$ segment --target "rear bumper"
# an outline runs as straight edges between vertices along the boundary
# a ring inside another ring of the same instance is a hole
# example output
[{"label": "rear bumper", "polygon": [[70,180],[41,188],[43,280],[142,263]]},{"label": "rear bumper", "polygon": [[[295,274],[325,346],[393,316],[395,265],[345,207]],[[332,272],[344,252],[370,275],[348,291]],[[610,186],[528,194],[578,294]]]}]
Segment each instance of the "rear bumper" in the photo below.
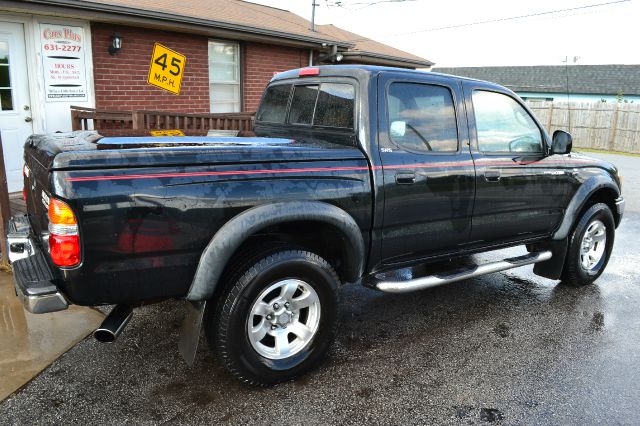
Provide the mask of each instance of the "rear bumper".
[{"label": "rear bumper", "polygon": [[37,314],[59,311],[67,308],[69,304],[65,297],[58,289],[54,282],[54,275],[44,254],[33,240],[28,220],[25,216],[10,219],[9,230],[7,240],[9,251],[9,259],[13,268],[13,277],[16,294],[27,311]]},{"label": "rear bumper", "polygon": [[55,312],[67,309],[69,305],[68,301],[64,297],[61,293],[57,291],[49,294],[30,295],[25,292],[16,283],[15,288],[17,296],[25,309],[30,312],[36,314]]},{"label": "rear bumper", "polygon": [[9,220],[7,237],[8,259],[11,264],[18,260],[31,256],[34,252],[33,242],[31,238],[31,228],[27,215],[13,217]]}]

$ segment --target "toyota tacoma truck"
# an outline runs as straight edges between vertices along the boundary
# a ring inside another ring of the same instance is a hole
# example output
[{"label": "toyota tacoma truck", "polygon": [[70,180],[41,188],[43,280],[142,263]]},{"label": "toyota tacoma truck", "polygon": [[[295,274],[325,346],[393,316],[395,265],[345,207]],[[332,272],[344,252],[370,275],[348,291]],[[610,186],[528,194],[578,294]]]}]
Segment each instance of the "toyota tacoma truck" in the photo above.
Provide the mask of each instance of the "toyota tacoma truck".
[{"label": "toyota tacoma truck", "polygon": [[[571,152],[572,136],[558,129],[551,138],[530,110],[513,92],[496,84],[428,72],[365,66],[326,66],[287,71],[275,76],[266,89],[255,119],[255,138],[112,138],[91,134],[33,135],[24,146],[24,184],[28,215],[11,219],[8,238],[17,294],[28,311],[42,313],[64,309],[69,305],[117,305],[94,335],[101,341],[113,341],[127,323],[135,306],[173,298],[186,300],[185,322],[179,345],[182,354],[192,363],[202,328],[210,347],[229,371],[247,384],[268,385],[298,377],[320,362],[337,331],[340,284],[356,283],[389,293],[411,292],[533,263],[535,274],[576,286],[592,284],[606,268],[624,208],[620,178],[614,165]],[[526,246],[526,255],[448,269],[429,269],[433,263],[511,246]],[[392,273],[414,265],[426,265],[421,276]]]}]

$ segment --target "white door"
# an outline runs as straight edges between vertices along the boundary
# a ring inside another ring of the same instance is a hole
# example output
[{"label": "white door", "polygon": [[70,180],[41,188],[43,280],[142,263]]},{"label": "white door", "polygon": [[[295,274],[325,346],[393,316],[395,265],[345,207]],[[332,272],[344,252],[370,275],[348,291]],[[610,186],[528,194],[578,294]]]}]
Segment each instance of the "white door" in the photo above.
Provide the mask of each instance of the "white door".
[{"label": "white door", "polygon": [[0,132],[9,192],[21,191],[23,186],[22,170],[23,164],[23,146],[27,138],[33,131],[29,93],[23,24],[18,23],[0,22]]}]

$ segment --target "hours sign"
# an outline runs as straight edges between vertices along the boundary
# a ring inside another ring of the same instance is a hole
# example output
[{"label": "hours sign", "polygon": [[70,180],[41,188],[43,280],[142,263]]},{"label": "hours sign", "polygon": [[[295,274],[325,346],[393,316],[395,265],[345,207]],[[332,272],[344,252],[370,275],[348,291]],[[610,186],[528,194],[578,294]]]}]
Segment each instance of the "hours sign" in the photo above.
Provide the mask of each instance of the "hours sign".
[{"label": "hours sign", "polygon": [[85,54],[84,33],[82,27],[41,23],[40,28],[40,37],[46,102],[87,101],[87,78],[85,66]]},{"label": "hours sign", "polygon": [[147,81],[150,84],[177,95],[180,93],[181,82],[186,61],[186,57],[173,50],[166,47],[159,43],[155,42]]}]

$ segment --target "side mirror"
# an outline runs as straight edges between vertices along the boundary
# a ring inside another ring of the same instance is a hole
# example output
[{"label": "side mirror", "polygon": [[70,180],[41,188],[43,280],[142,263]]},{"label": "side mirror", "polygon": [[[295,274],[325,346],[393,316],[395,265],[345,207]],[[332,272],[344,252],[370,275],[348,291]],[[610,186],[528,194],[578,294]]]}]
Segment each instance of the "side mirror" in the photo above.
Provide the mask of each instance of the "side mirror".
[{"label": "side mirror", "polygon": [[553,133],[552,142],[552,154],[567,154],[571,152],[572,146],[572,137],[570,133],[561,130],[557,130]]}]

